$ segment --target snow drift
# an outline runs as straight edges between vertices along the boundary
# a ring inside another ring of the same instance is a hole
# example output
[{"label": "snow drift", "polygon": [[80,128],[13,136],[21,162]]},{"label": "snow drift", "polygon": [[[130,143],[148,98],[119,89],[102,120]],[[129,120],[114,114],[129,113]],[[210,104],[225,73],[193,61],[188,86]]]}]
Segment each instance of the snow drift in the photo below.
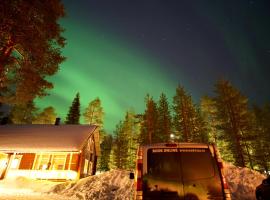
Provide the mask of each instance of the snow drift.
[{"label": "snow drift", "polygon": [[255,188],[263,182],[261,181],[267,177],[263,175],[256,171],[246,168],[237,167],[231,164],[227,163],[225,163],[225,171],[224,169],[226,179],[227,181],[232,194],[232,199],[235,200],[254,200],[256,199],[255,194]]},{"label": "snow drift", "polygon": [[[131,180],[129,180],[129,172],[121,170],[113,170],[99,175],[82,179],[77,182],[66,183],[55,186],[51,191],[52,192],[63,195],[66,195],[70,197],[77,197],[78,199],[89,200],[110,200],[115,199],[117,200],[132,199],[134,190],[134,182]],[[261,183],[265,176],[253,170],[246,168],[237,167],[231,164],[225,163],[225,168],[224,172],[230,189],[232,193],[232,200],[255,200],[255,190],[257,186]]]},{"label": "snow drift", "polygon": [[51,192],[72,197],[76,197],[81,200],[127,200],[132,199],[134,187],[134,181],[129,179],[129,172],[124,170],[113,170],[94,176],[85,178],[80,180],[76,182],[71,182],[57,185],[52,188]]},{"label": "snow drift", "polygon": [[[71,181],[63,183],[59,183],[47,181],[30,180],[25,178],[18,178],[15,180],[8,180],[0,181],[0,200],[22,200],[26,199],[33,200],[107,200],[128,200],[132,199],[134,192],[134,181],[129,179],[129,171],[121,170],[113,170],[97,175],[81,179],[77,181]],[[255,188],[261,183],[265,176],[256,171],[245,168],[236,167],[226,162],[224,172],[228,183],[232,193],[232,200],[255,200]]]}]

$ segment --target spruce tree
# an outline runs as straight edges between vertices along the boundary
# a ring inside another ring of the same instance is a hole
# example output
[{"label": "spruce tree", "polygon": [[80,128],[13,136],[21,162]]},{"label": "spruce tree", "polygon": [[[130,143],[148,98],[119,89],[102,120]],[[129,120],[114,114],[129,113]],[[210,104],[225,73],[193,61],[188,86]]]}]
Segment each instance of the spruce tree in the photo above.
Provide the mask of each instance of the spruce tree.
[{"label": "spruce tree", "polygon": [[214,99],[217,110],[216,117],[219,122],[218,129],[222,131],[220,137],[225,143],[233,156],[234,164],[238,166],[245,167],[248,161],[252,167],[249,149],[249,144],[248,142],[251,129],[250,124],[250,115],[248,109],[248,99],[244,96],[235,88],[228,81],[222,80],[215,85],[216,91],[215,89],[216,96]]},{"label": "spruce tree", "polygon": [[111,163],[110,168],[122,169],[126,169],[128,165],[128,140],[124,132],[123,131],[123,123],[121,120],[116,126],[114,133],[113,145],[112,150]]},{"label": "spruce tree", "polygon": [[202,114],[201,110],[198,107],[196,110],[195,124],[194,122],[195,127],[194,128],[194,132],[192,140],[193,142],[208,143],[209,143],[209,130],[207,124],[207,123],[203,117]]},{"label": "spruce tree", "polygon": [[101,155],[98,164],[98,169],[101,171],[106,171],[110,170],[110,166],[109,165],[111,152],[113,143],[113,139],[112,135],[108,134],[105,134],[103,140],[100,145],[101,151]]},{"label": "spruce tree", "polygon": [[66,124],[79,124],[80,118],[80,98],[79,93],[77,93],[73,101],[71,107],[70,105],[69,111],[66,118]]},{"label": "spruce tree", "polygon": [[125,118],[123,122],[123,133],[126,138],[128,143],[128,147],[127,164],[126,169],[133,169],[135,166],[136,155],[136,151],[138,147],[138,141],[139,129],[139,125],[137,122],[136,116],[134,112],[134,111],[131,110],[126,112]]},{"label": "spruce tree", "polygon": [[157,123],[157,137],[158,141],[156,142],[167,142],[170,140],[171,128],[171,116],[169,106],[169,104],[166,96],[163,92],[160,96],[158,104],[158,109],[157,107],[158,112]]},{"label": "spruce tree", "polygon": [[257,138],[252,141],[252,146],[254,150],[253,156],[254,158],[255,164],[257,169],[261,171],[266,171],[266,172],[270,170],[270,123],[269,125],[270,119],[270,105],[266,105],[261,108],[257,106],[253,106],[253,119],[254,129],[254,137]]},{"label": "spruce tree", "polygon": [[209,133],[209,142],[217,144],[217,134],[218,136],[217,130],[218,132],[217,128],[218,122],[215,117],[216,111],[215,101],[211,98],[207,96],[203,96],[201,99],[200,107],[201,113],[201,115],[205,122],[206,122],[207,130]]},{"label": "spruce tree", "polygon": [[228,162],[234,162],[230,149],[228,149],[228,142],[226,142],[223,138],[222,134],[222,130],[217,127],[220,127],[220,123],[221,123],[216,116],[217,116],[217,109],[216,107],[214,98],[208,97],[209,96],[205,96],[201,98],[201,105],[200,103],[202,116],[207,125],[207,127],[209,138],[209,142],[214,143],[218,146],[221,156]]},{"label": "spruce tree", "polygon": [[192,101],[191,96],[187,94],[183,87],[179,86],[176,89],[176,93],[173,99],[173,112],[174,110],[173,123],[174,131],[179,141],[187,142],[198,141],[200,136],[201,137],[199,133],[200,130],[198,129],[200,126],[196,124],[199,122],[198,117],[195,106]]},{"label": "spruce tree", "polygon": [[147,95],[145,100],[146,102],[146,109],[143,115],[143,119],[141,125],[141,129],[140,133],[139,142],[141,144],[151,144],[157,142],[158,142],[157,132],[157,128],[158,124],[157,123],[158,115],[157,106],[153,98],[148,95]]}]

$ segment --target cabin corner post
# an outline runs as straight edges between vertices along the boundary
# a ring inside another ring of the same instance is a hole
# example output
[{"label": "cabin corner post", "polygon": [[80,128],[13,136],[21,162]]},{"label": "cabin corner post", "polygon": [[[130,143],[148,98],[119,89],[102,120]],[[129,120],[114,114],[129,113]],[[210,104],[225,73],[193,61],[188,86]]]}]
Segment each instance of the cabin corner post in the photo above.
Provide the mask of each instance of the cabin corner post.
[{"label": "cabin corner post", "polygon": [[82,174],[83,167],[82,166],[84,163],[84,151],[80,150],[78,156],[79,157],[78,162],[78,169],[77,170],[78,174],[77,172],[78,176],[77,174],[77,179],[80,179]]},{"label": "cabin corner post", "polygon": [[6,177],[8,169],[11,164],[12,161],[11,156],[13,154],[8,153],[7,156],[8,154],[6,166],[3,171],[1,175],[0,176],[0,180],[4,179]]}]

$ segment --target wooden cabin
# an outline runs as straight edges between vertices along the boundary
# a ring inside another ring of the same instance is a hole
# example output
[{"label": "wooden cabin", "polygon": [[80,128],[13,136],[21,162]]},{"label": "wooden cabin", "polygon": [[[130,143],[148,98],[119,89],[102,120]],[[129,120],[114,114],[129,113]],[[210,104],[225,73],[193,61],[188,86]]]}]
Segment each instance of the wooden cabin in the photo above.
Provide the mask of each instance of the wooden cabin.
[{"label": "wooden cabin", "polygon": [[99,137],[99,132],[97,126],[85,125],[0,125],[0,179],[22,176],[35,179],[69,180],[72,180],[87,176],[94,175],[96,171],[97,158],[100,154]]}]

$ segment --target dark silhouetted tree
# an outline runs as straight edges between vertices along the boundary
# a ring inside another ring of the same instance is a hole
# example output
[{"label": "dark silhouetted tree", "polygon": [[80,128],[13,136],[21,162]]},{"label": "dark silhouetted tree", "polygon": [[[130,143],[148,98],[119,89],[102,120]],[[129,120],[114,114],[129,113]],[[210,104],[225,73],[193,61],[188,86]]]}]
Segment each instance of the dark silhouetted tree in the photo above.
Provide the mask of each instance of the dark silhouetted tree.
[{"label": "dark silhouetted tree", "polygon": [[69,111],[66,118],[66,124],[79,124],[80,118],[80,98],[79,93],[77,93],[73,101],[71,107],[70,105]]}]

